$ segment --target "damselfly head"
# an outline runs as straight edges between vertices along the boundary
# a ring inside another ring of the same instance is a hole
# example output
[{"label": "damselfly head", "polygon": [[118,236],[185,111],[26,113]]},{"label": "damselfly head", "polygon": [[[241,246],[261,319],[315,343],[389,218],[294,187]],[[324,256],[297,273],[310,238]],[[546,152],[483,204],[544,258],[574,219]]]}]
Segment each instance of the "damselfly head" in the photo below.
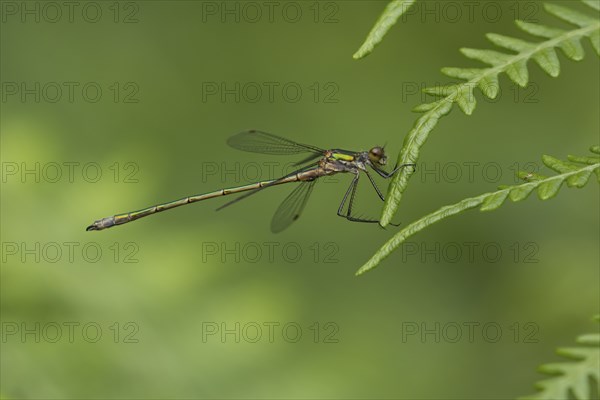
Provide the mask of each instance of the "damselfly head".
[{"label": "damselfly head", "polygon": [[378,146],[371,148],[369,152],[369,158],[372,163],[380,165],[386,165],[387,160],[387,156],[385,154],[384,148],[379,146]]}]

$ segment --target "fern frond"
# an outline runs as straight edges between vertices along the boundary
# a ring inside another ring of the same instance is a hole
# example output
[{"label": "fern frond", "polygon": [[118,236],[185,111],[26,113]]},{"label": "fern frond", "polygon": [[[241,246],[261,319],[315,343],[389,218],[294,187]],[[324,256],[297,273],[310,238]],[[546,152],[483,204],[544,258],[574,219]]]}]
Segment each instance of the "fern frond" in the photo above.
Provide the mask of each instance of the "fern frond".
[{"label": "fern frond", "polygon": [[[561,348],[557,349],[557,353],[562,356],[575,360],[577,362],[562,362],[542,365],[539,369],[541,373],[557,376],[537,383],[536,388],[540,390],[536,394],[522,398],[522,400],[550,400],[567,399],[571,398],[570,393],[577,399],[592,399],[592,394],[590,378],[595,381],[596,385],[600,385],[600,334],[596,333],[579,336],[575,342],[583,346],[568,348]],[[593,317],[595,321],[600,322],[600,315]]]},{"label": "fern frond", "polygon": [[371,53],[376,46],[383,40],[383,38],[389,30],[406,11],[414,4],[416,0],[394,0],[389,3],[369,33],[364,42],[359,49],[353,56],[354,59],[360,59]]},{"label": "fern frond", "polygon": [[[455,204],[442,207],[433,213],[429,214],[410,224],[395,235],[387,242],[356,272],[358,276],[376,267],[405,241],[410,237],[431,225],[449,217],[477,207],[482,211],[489,211],[497,209],[508,199],[514,202],[525,200],[535,189],[540,200],[547,200],[557,195],[563,183],[570,187],[580,188],[586,185],[592,173],[595,172],[600,183],[600,156],[581,157],[569,156],[569,161],[560,160],[553,157],[544,155],[541,160],[548,167],[559,174],[548,177],[521,171],[518,175],[528,182],[512,186],[503,186],[500,190],[475,197],[465,199]],[[589,149],[596,154],[600,153],[598,146],[594,146]]]},{"label": "fern frond", "polygon": [[[560,65],[555,48],[560,48],[567,58],[577,61],[585,57],[581,40],[585,37],[589,38],[596,52],[600,56],[600,19],[555,4],[544,4],[547,12],[575,26],[572,30],[553,28],[538,24],[516,21],[517,26],[527,33],[547,40],[540,42],[534,42],[491,33],[486,36],[494,45],[512,52],[508,53],[491,50],[472,49],[464,48],[460,50],[466,57],[488,64],[488,68],[443,68],[442,73],[450,77],[465,81],[457,84],[427,88],[423,92],[440,98],[435,101],[417,106],[414,111],[424,113],[415,123],[412,129],[405,138],[398,160],[398,165],[416,163],[422,146],[442,116],[448,115],[455,103],[466,115],[471,115],[476,107],[475,88],[479,88],[483,95],[491,99],[496,98],[499,92],[499,74],[504,73],[514,82],[521,86],[526,86],[529,81],[528,61],[533,59],[549,76],[556,77],[560,72]],[[411,175],[410,169],[402,169],[392,180],[381,218],[381,225],[386,227],[396,212]],[[591,7],[597,9],[597,2],[583,1]]]}]

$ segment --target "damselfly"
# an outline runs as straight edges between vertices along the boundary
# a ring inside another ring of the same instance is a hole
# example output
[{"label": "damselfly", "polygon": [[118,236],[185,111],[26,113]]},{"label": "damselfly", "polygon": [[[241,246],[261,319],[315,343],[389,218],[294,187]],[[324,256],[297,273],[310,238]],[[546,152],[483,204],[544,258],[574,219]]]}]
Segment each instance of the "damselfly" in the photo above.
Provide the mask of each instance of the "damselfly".
[{"label": "damselfly", "polygon": [[[274,155],[309,154],[306,158],[295,164],[301,168],[277,179],[263,181],[247,185],[223,189],[213,192],[186,197],[175,201],[157,205],[136,211],[120,214],[100,219],[87,227],[87,231],[100,230],[127,223],[159,212],[195,202],[237,193],[247,192],[241,196],[219,207],[218,210],[228,206],[270,187],[286,183],[301,182],[281,204],[272,219],[271,228],[272,232],[279,232],[285,229],[294,221],[298,219],[308,200],[317,178],[342,173],[352,173],[354,177],[343,198],[337,212],[338,216],[354,222],[379,223],[374,219],[365,219],[353,216],[352,210],[361,172],[366,175],[380,199],[384,201],[384,196],[369,172],[368,167],[385,179],[392,177],[400,168],[414,165],[408,164],[397,166],[389,173],[381,169],[386,165],[387,157],[383,147],[377,146],[367,151],[358,152],[339,149],[326,150],[310,145],[302,144],[265,132],[252,130],[239,133],[229,138],[227,143],[234,148],[244,151]],[[344,212],[345,204],[349,204]]]}]

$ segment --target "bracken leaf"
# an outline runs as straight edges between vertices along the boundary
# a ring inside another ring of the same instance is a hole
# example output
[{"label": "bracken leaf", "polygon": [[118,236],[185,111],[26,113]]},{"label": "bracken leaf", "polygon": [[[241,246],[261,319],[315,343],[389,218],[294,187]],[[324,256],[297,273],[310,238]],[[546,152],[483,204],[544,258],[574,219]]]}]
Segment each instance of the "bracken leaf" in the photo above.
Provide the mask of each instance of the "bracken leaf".
[{"label": "bracken leaf", "polygon": [[509,55],[492,50],[487,50],[466,48],[462,48],[460,51],[468,58],[480,61],[489,65],[495,66],[509,62],[511,56]]},{"label": "bracken leaf", "polygon": [[532,44],[523,40],[502,35],[493,33],[486,34],[486,36],[491,42],[500,47],[517,52],[522,52],[536,47]]},{"label": "bracken leaf", "polygon": [[600,31],[597,30],[592,32],[587,36],[591,39],[590,40],[592,45],[598,55],[600,55]]},{"label": "bracken leaf", "polygon": [[514,202],[517,202],[526,199],[531,193],[535,187],[535,185],[520,185],[522,186],[517,186],[511,189],[509,195],[510,200]]},{"label": "bracken leaf", "polygon": [[[558,75],[561,68],[556,51],[559,47],[565,56],[573,60],[580,60],[585,56],[581,39],[588,36],[596,52],[600,55],[600,18],[589,16],[562,6],[548,5],[547,12],[579,27],[567,30],[521,21],[515,21],[519,29],[538,38],[545,38],[543,42],[530,42],[526,40],[492,33],[487,35],[489,40],[501,47],[518,54],[503,53],[494,50],[462,48],[461,52],[468,58],[482,62],[490,66],[486,68],[443,68],[442,73],[456,79],[465,80],[461,83],[430,88],[429,93],[443,97],[437,101],[415,107],[414,111],[426,113],[415,124],[419,129],[413,128],[405,140],[397,161],[399,165],[416,162],[420,152],[419,146],[426,142],[427,137],[440,118],[447,114],[455,102],[467,116],[472,114],[477,105],[474,89],[476,85],[487,98],[493,99],[497,97],[500,91],[498,75],[504,73],[519,86],[526,87],[529,81],[528,61],[533,59],[545,72],[554,77]],[[386,227],[398,209],[403,193],[406,189],[411,175],[407,170],[402,170],[391,180],[389,192],[393,194],[386,199],[381,219],[381,225]],[[573,178],[568,183],[577,183],[578,179]]]},{"label": "bracken leaf", "polygon": [[584,187],[587,183],[593,171],[589,170],[584,170],[568,178],[567,179],[567,185],[570,187],[575,187],[580,188]]},{"label": "bracken leaf", "polygon": [[482,206],[480,208],[481,211],[489,211],[494,210],[501,206],[504,202],[509,194],[509,190],[501,190],[501,191],[494,193],[486,198],[483,202]]},{"label": "bracken leaf", "polygon": [[569,155],[568,156],[569,161],[590,165],[595,164],[600,162],[600,157],[586,157]]},{"label": "bracken leaf", "polygon": [[539,186],[537,191],[538,197],[542,200],[546,200],[555,196],[556,196],[563,182],[564,179],[556,178],[547,181],[543,183]]},{"label": "bracken leaf", "polygon": [[572,9],[555,4],[551,3],[545,3],[544,7],[547,12],[565,21],[580,27],[585,27],[596,24],[599,22],[594,18],[573,10]]},{"label": "bracken leaf", "polygon": [[[594,395],[593,384],[600,389],[600,343],[600,333],[580,335],[576,340],[580,347],[560,348],[556,351],[558,355],[570,359],[565,362],[556,362],[542,365],[537,369],[542,373],[554,376],[549,379],[538,382],[535,386],[539,391],[533,395],[521,398],[523,400],[536,400],[579,399],[591,399]],[[594,317],[594,321],[598,321],[598,317]]]},{"label": "bracken leaf", "polygon": [[518,27],[522,30],[534,36],[540,37],[542,38],[551,39],[559,36],[565,34],[566,31],[562,29],[554,28],[535,23],[530,23],[519,20],[514,21]]},{"label": "bracken leaf", "polygon": [[566,40],[559,45],[566,57],[567,57],[573,60],[578,61],[582,60],[585,56],[585,52],[582,45],[579,37]]},{"label": "bracken leaf", "polygon": [[542,158],[543,163],[549,168],[560,173],[564,173],[574,171],[579,168],[577,165],[566,162],[548,155],[543,155]]},{"label": "bracken leaf", "polygon": [[499,80],[497,74],[485,74],[478,82],[478,86],[485,96],[491,99],[495,99],[499,92]]},{"label": "bracken leaf", "polygon": [[428,87],[423,89],[423,92],[430,95],[437,96],[445,97],[456,92],[457,92],[458,85],[448,85],[446,86],[440,86]]},{"label": "bracken leaf", "polygon": [[470,80],[476,77],[481,75],[485,69],[477,68],[462,68],[446,67],[441,70],[443,74],[452,78],[456,78],[466,80]]},{"label": "bracken leaf", "polygon": [[556,51],[552,48],[547,48],[539,51],[534,54],[533,58],[541,68],[551,76],[556,77],[560,74],[560,65]]},{"label": "bracken leaf", "polygon": [[600,11],[600,0],[581,0],[583,3],[596,10]]},{"label": "bracken leaf", "polygon": [[424,103],[414,107],[412,111],[417,112],[426,112],[431,110],[438,106],[440,102],[438,101],[436,102],[428,103]]},{"label": "bracken leaf", "polygon": [[474,110],[476,106],[476,100],[474,95],[472,86],[465,85],[458,91],[456,100],[459,106],[464,113],[470,116]]},{"label": "bracken leaf", "polygon": [[364,42],[359,49],[353,56],[354,59],[360,59],[371,53],[376,46],[381,42],[386,34],[402,15],[414,4],[416,0],[394,0],[389,3],[371,30]]},{"label": "bracken leaf", "polygon": [[[442,207],[436,211],[421,218],[407,226],[387,241],[356,273],[361,274],[374,268],[395,250],[409,237],[424,229],[430,225],[438,222],[448,217],[479,206],[481,211],[490,211],[496,209],[505,202],[507,197],[514,202],[520,201],[528,197],[531,192],[536,189],[539,199],[546,200],[556,195],[565,181],[572,187],[581,187],[588,182],[592,171],[600,172],[600,161],[594,164],[589,165],[585,163],[582,165],[565,162],[550,156],[544,156],[543,160],[545,164],[556,170],[564,171],[555,176],[547,177],[533,173],[520,171],[519,176],[527,180],[524,184],[512,186],[503,186],[497,191],[483,194],[479,196],[465,199],[455,204]],[[392,193],[387,200],[394,195],[402,195],[402,193]]]},{"label": "bracken leaf", "polygon": [[506,72],[510,79],[517,84],[522,87],[526,87],[528,83],[529,78],[529,74],[527,68],[527,60],[519,60],[507,66]]}]

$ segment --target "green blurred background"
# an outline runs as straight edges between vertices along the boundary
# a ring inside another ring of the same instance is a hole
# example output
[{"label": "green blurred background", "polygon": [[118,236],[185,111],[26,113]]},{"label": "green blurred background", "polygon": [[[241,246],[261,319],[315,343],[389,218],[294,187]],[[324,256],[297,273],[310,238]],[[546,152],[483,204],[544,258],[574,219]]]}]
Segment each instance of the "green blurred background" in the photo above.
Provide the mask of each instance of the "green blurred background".
[{"label": "green blurred background", "polygon": [[[94,219],[248,181],[260,165],[260,178],[272,178],[266,162],[276,162],[275,174],[282,172],[282,158],[239,152],[226,146],[227,136],[252,127],[320,146],[362,150],[384,142],[393,162],[417,115],[409,111],[423,100],[414,88],[450,81],[438,72],[443,66],[478,66],[458,53],[460,47],[490,48],[483,35],[489,31],[522,37],[512,22],[515,17],[569,27],[543,13],[538,2],[493,2],[486,19],[480,2],[471,20],[462,4],[459,18],[441,2],[427,2],[394,28],[371,56],[356,62],[352,57],[386,3],[359,1],[277,3],[270,21],[267,3],[256,3],[263,13],[255,22],[255,10],[237,2],[145,1],[79,3],[70,22],[64,5],[60,19],[50,7],[22,18],[22,7],[36,8],[36,2],[3,2],[1,36],[2,226],[1,309],[2,313],[1,394],[7,398],[319,398],[504,399],[532,393],[538,364],[554,360],[554,347],[572,344],[576,335],[598,329],[589,320],[599,310],[598,187],[592,180],[584,190],[563,189],[557,198],[542,203],[535,198],[488,213],[469,212],[434,226],[412,238],[410,251],[397,251],[376,270],[357,279],[353,274],[397,229],[350,223],[334,215],[351,177],[341,176],[318,185],[301,219],[280,235],[269,232],[269,218],[291,187],[274,188],[216,214],[222,199],[185,207],[100,233],[83,231]],[[405,224],[441,206],[512,183],[515,167],[538,166],[541,155],[587,154],[588,146],[599,143],[599,63],[588,41],[585,60],[575,63],[561,56],[561,76],[553,80],[531,63],[531,86],[520,90],[502,76],[502,97],[493,102],[481,98],[471,118],[455,109],[430,135],[397,217]],[[357,205],[359,213],[376,218],[382,207],[364,180]],[[224,83],[229,88],[240,82],[240,99],[207,91]],[[427,328],[441,334],[407,335],[409,327]],[[239,335],[208,334],[210,328],[237,330]],[[21,174],[23,168],[37,168],[40,176]],[[265,82],[275,82],[272,102]],[[475,324],[473,341],[468,338],[468,323]],[[254,103],[256,84],[265,90]],[[35,93],[22,96],[22,82]],[[485,323],[503,330],[483,332]],[[457,324],[463,335],[452,344]],[[266,323],[275,323],[272,341]],[[74,85],[74,97],[69,99],[67,85]],[[469,243],[476,248],[472,258],[467,255]],[[263,335],[253,344],[258,324]],[[471,180],[465,163],[474,163]],[[56,165],[60,165],[61,177],[55,180]],[[103,94],[93,103],[97,86]],[[224,6],[235,13],[221,16]],[[64,90],[55,102],[57,85]],[[292,102],[297,86],[303,92]],[[74,165],[72,183],[67,165]],[[298,325],[303,333],[294,343]],[[463,255],[454,260],[457,246]]]}]

